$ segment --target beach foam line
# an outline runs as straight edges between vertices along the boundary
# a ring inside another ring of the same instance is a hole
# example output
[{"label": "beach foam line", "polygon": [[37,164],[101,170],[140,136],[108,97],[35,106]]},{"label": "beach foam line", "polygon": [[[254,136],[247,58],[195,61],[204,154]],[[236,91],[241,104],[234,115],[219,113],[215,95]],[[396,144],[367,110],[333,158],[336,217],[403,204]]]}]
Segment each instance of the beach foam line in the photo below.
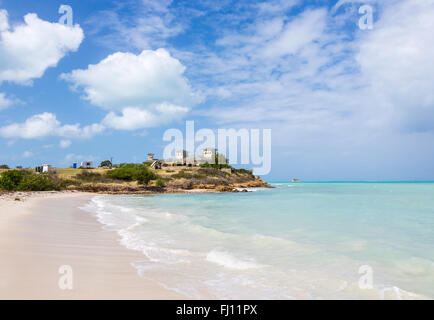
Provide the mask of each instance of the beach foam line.
[{"label": "beach foam line", "polygon": [[207,254],[206,259],[208,261],[222,266],[227,268],[239,270],[243,270],[260,268],[263,266],[251,261],[246,261],[239,259],[227,252],[218,251],[216,250],[212,250]]}]

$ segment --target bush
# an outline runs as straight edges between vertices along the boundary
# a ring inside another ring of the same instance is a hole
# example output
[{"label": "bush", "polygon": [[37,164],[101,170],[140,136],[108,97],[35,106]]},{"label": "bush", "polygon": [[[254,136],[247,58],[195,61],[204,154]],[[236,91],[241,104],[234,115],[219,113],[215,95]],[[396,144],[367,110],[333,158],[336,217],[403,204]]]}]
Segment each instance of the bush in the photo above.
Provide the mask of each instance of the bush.
[{"label": "bush", "polygon": [[241,169],[233,169],[231,170],[235,173],[247,174],[251,174],[249,175],[253,174],[253,170]]},{"label": "bush", "polygon": [[150,180],[154,180],[157,178],[156,175],[145,166],[136,164],[120,164],[120,168],[112,170],[107,173],[107,176],[111,178],[126,181],[138,181],[139,184],[148,184]]},{"label": "bush", "polygon": [[112,179],[103,174],[97,173],[84,170],[83,171],[75,176],[76,179],[85,182],[104,182]]},{"label": "bush", "polygon": [[9,166],[4,164],[2,165],[0,165],[0,169],[9,169]]},{"label": "bush", "polygon": [[2,174],[0,178],[0,188],[4,190],[11,191],[43,191],[60,190],[62,187],[62,185],[55,175],[38,175],[27,171],[19,170],[10,170]]},{"label": "bush", "polygon": [[19,170],[11,170],[3,173],[2,174],[0,178],[0,188],[4,190],[11,191],[16,190],[18,186],[23,179],[25,175],[29,173]]},{"label": "bush", "polygon": [[137,172],[136,179],[137,180],[139,184],[143,184],[147,185],[151,180],[155,180],[157,178],[155,174],[152,172],[144,168],[142,169],[141,169]]},{"label": "bush", "polygon": [[114,179],[122,180],[127,181],[133,181],[136,175],[136,169],[127,167],[122,167],[118,168],[108,172],[107,175],[108,176]]},{"label": "bush", "polygon": [[157,187],[164,187],[165,185],[165,184],[161,179],[157,179],[156,184]]},{"label": "bush", "polygon": [[57,191],[62,189],[62,186],[60,182],[55,181],[55,179],[51,176],[45,175],[41,175],[31,174],[29,175],[25,175],[22,180],[19,184],[16,190],[21,191],[50,191],[55,190]]}]

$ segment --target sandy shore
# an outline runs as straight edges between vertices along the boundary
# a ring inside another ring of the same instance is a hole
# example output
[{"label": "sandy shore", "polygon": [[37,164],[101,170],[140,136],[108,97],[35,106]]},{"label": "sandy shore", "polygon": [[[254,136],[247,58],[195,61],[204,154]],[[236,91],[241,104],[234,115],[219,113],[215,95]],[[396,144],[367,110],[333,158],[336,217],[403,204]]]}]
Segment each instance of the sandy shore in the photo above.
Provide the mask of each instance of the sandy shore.
[{"label": "sandy shore", "polygon": [[[154,282],[139,277],[131,262],[146,259],[139,253],[122,247],[115,232],[102,229],[100,224],[93,215],[78,208],[91,199],[94,194],[62,192],[64,193],[38,193],[26,197],[14,195],[0,197],[0,299],[186,299],[182,295],[166,289]],[[59,270],[62,266],[70,266],[72,270],[72,278],[73,290],[59,288],[59,279],[66,280],[65,273],[60,275]],[[15,201],[18,196],[21,200]]]}]

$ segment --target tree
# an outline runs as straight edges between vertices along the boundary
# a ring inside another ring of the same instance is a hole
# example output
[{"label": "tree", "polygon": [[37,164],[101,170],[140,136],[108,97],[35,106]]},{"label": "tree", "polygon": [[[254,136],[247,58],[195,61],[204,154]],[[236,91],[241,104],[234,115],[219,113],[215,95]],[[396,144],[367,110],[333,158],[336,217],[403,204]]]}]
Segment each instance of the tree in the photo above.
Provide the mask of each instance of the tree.
[{"label": "tree", "polygon": [[110,160],[104,160],[106,161],[102,161],[100,165],[100,167],[110,167],[111,169],[112,165],[112,164]]},{"label": "tree", "polygon": [[5,164],[1,165],[0,164],[0,169],[9,169],[9,166]]}]

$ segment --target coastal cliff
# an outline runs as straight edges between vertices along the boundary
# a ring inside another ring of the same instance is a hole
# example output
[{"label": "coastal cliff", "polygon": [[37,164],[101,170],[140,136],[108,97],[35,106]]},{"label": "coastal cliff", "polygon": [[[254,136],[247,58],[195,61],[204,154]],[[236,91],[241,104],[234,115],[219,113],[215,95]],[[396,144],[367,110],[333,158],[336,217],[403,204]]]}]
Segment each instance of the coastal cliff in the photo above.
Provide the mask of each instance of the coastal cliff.
[{"label": "coastal cliff", "polygon": [[63,190],[115,194],[142,194],[165,193],[202,192],[246,192],[248,188],[256,188],[261,187],[270,188],[272,187],[248,170],[242,169],[209,167],[173,166],[157,169],[151,168],[143,164],[124,164],[114,168],[79,169],[67,168],[56,168],[45,174],[36,173],[31,170],[3,170],[0,174],[0,192],[21,191],[58,191]]},{"label": "coastal cliff", "polygon": [[241,192],[248,188],[256,188],[258,187],[271,188],[269,184],[257,177],[247,170],[236,171],[230,173],[216,169],[206,168],[183,168],[175,167],[175,168],[155,170],[155,173],[158,178],[145,185],[140,184],[136,181],[124,182],[126,181],[83,182],[78,185],[72,185],[67,188],[70,190],[76,190],[90,192],[117,194],[138,194],[161,193],[205,192]]}]

